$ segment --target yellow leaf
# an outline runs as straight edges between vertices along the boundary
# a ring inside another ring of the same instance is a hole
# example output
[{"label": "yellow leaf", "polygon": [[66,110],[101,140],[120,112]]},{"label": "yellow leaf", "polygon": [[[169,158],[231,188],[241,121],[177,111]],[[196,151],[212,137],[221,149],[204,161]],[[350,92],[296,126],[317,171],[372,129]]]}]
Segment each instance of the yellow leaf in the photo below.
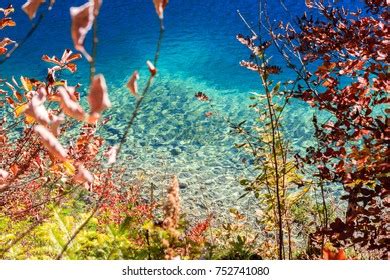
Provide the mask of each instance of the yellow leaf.
[{"label": "yellow leaf", "polygon": [[54,86],[64,86],[65,84],[65,82],[63,81],[58,81],[54,83]]},{"label": "yellow leaf", "polygon": [[75,173],[76,169],[72,163],[71,161],[67,160],[68,161],[64,161],[62,164],[65,169],[65,170],[69,175],[73,176]]},{"label": "yellow leaf", "polygon": [[142,229],[147,230],[152,230],[154,225],[152,221],[148,221],[146,222],[142,225]]},{"label": "yellow leaf", "polygon": [[28,115],[27,114],[25,120],[26,124],[33,124],[35,121],[36,120],[32,117]]},{"label": "yellow leaf", "polygon": [[28,104],[26,103],[16,106],[15,110],[15,114],[17,118],[18,117],[28,108]]},{"label": "yellow leaf", "polygon": [[32,91],[33,87],[32,83],[31,83],[30,79],[23,77],[20,78],[24,89],[27,91]]}]

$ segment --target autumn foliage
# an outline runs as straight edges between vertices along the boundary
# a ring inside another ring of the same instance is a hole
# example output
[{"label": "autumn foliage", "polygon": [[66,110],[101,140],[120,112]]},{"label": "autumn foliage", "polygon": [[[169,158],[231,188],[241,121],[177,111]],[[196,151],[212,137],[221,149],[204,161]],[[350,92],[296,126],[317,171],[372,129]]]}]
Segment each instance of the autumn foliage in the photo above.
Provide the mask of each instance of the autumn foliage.
[{"label": "autumn foliage", "polygon": [[303,100],[321,112],[326,112],[320,120],[318,116],[313,119],[318,146],[309,148],[306,155],[302,160],[307,164],[316,166],[317,170],[315,176],[328,185],[339,184],[343,186],[345,193],[341,198],[347,202],[345,217],[338,218],[325,228],[319,229],[313,237],[315,239],[324,234],[337,246],[358,248],[376,252],[386,258],[389,251],[389,241],[388,228],[390,184],[389,177],[389,118],[387,117],[389,100],[388,93],[390,89],[389,78],[389,57],[390,31],[387,24],[389,20],[388,3],[384,1],[374,1],[366,0],[366,11],[350,11],[341,7],[326,6],[322,1],[305,1],[310,3],[309,7],[316,10],[319,15],[317,20],[305,14],[298,19],[298,29],[288,25],[283,27],[284,34],[272,34],[276,41],[287,46],[294,45],[293,51],[301,60],[302,70],[297,72],[302,82],[295,92],[295,97]]},{"label": "autumn foliage", "polygon": [[[50,209],[56,209],[81,198],[87,203],[83,211],[90,211],[90,215],[62,246],[62,250],[51,257],[59,259],[68,254],[72,243],[96,214],[101,223],[118,227],[127,225],[129,219],[143,223],[150,223],[154,218],[154,212],[157,207],[156,202],[147,202],[140,199],[138,182],[126,182],[123,178],[124,168],[115,165],[117,160],[117,146],[107,146],[103,138],[98,135],[97,130],[109,121],[102,116],[111,106],[108,90],[104,76],[100,74],[94,74],[94,53],[90,53],[85,49],[84,44],[89,32],[97,21],[102,1],[91,0],[79,7],[71,7],[70,12],[72,23],[70,32],[76,52],[66,48],[61,56],[43,55],[42,60],[48,63],[49,67],[45,78],[41,80],[26,77],[1,81],[1,106],[4,113],[0,125],[0,152],[1,156],[0,183],[0,209],[2,217],[9,217],[17,221],[28,221],[32,223],[32,230],[39,230],[42,224],[47,225],[54,214]],[[77,71],[77,62],[85,56],[91,66],[91,80],[87,96],[88,108],[81,105],[80,84],[70,85],[68,81],[58,78],[63,70],[73,74]],[[177,230],[180,214],[174,205],[169,204],[165,208],[167,215],[164,228]],[[35,18],[45,1],[26,1],[22,8],[31,20]],[[2,9],[1,29],[17,26],[10,16],[15,10],[11,5]],[[1,55],[8,59],[17,48],[17,44],[9,38],[3,38],[1,42]],[[1,240],[0,256],[2,257],[24,237],[24,233],[20,232],[20,240],[17,232],[15,240]],[[129,89],[134,96],[138,97],[137,74],[136,70],[129,83]],[[161,21],[167,1],[154,1],[158,15]],[[151,61],[146,62],[152,80],[157,73],[157,69]],[[69,130],[78,130],[77,136],[71,141],[66,137]],[[176,191],[176,199],[178,199],[178,189],[173,187],[172,192]],[[12,133],[15,128],[20,132],[16,136]],[[49,10],[55,1],[49,1]],[[10,45],[16,45],[14,49],[8,50]],[[142,243],[147,241],[142,239],[136,241]],[[177,178],[174,186],[178,187]],[[170,254],[175,255],[174,249]]]}]

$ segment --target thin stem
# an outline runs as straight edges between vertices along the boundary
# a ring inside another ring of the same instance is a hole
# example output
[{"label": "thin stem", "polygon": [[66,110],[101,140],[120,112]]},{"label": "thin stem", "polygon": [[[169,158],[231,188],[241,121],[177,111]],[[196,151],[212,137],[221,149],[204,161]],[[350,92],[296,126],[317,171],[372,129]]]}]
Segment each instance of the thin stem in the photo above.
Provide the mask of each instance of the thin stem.
[{"label": "thin stem", "polygon": [[[120,143],[118,147],[117,153],[118,157],[120,153],[122,148],[126,141],[131,128],[132,127],[139,112],[144,99],[147,95],[149,92],[150,87],[151,87],[154,76],[151,72],[150,75],[145,87],[142,93],[138,98],[136,102],[135,107],[132,114],[130,119],[126,127],[124,134],[121,139]],[[161,19],[160,22],[160,28],[155,55],[153,62],[154,66],[158,67],[157,66],[158,61],[161,47],[162,39],[163,39],[164,31],[163,19]]]},{"label": "thin stem", "polygon": [[[258,67],[258,73],[265,91],[267,103],[267,108],[270,119],[272,140],[271,143],[271,149],[273,160],[273,165],[275,172],[275,189],[277,202],[278,226],[278,255],[279,259],[285,259],[284,244],[283,223],[282,204],[280,195],[280,191],[281,187],[279,184],[280,175],[279,172],[279,168],[277,152],[277,146],[276,139],[280,137],[279,130],[275,122],[276,114],[273,107],[274,105],[272,99],[271,92],[268,85],[268,78],[267,67]],[[253,34],[254,36],[258,37],[251,27],[238,10],[237,12],[245,24]],[[263,55],[262,60],[262,64],[263,66],[267,63]],[[260,64],[256,55],[256,61],[257,65],[261,65]],[[282,146],[279,147],[283,150]]]},{"label": "thin stem", "polygon": [[238,9],[237,12],[241,19],[247,27],[257,39],[258,35],[256,33],[249,24],[246,20],[242,15]]},{"label": "thin stem", "polygon": [[97,35],[98,33],[97,18],[96,16],[93,22],[93,29],[92,48],[92,56],[91,54],[92,59],[90,63],[90,83],[91,85],[96,72],[96,63],[97,51],[98,37]]},{"label": "thin stem", "polygon": [[279,259],[283,259],[284,253],[283,227],[282,212],[281,200],[280,196],[279,175],[279,171],[277,155],[276,146],[276,130],[274,120],[274,116],[272,108],[273,104],[272,103],[271,97],[267,83],[267,80],[265,79],[266,73],[260,75],[262,80],[263,85],[267,98],[267,102],[270,119],[271,126],[272,142],[272,153],[274,164],[275,174],[275,178],[277,205],[278,216],[279,236]]}]

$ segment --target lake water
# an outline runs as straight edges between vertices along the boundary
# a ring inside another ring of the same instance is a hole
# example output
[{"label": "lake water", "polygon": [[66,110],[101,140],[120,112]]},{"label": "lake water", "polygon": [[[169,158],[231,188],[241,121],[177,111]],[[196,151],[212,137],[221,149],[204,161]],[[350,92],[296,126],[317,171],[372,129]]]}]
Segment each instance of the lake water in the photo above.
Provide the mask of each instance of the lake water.
[{"label": "lake water", "polygon": [[[249,57],[249,51],[234,38],[239,33],[250,34],[237,14],[238,9],[255,28],[258,17],[258,0],[253,0],[171,0],[165,12],[165,32],[158,67],[159,72],[151,91],[131,132],[124,150],[123,162],[133,177],[145,176],[159,188],[163,188],[171,174],[177,174],[183,187],[182,194],[187,210],[196,215],[201,209],[237,206],[237,199],[243,192],[237,181],[248,173],[241,161],[243,156],[233,145],[237,140],[230,132],[226,119],[237,123],[251,116],[248,99],[252,92],[261,92],[261,87],[256,74],[240,67],[239,61]],[[97,72],[104,74],[108,83],[113,107],[106,115],[113,119],[101,131],[111,146],[118,143],[134,106],[134,99],[124,87],[133,70],[141,70],[141,89],[147,77],[145,61],[153,58],[158,36],[159,23],[151,0],[105,0],[98,20],[99,38],[97,61]],[[47,14],[38,29],[23,47],[19,49],[8,62],[0,66],[0,77],[21,76],[42,79],[46,76],[47,64],[39,60],[43,54],[60,56],[65,48],[71,48],[69,7],[81,5],[84,1],[71,1],[57,0],[53,10]],[[306,106],[297,102],[287,109],[286,126],[292,141],[304,147],[309,141],[307,136],[312,115]],[[286,0],[282,2],[291,10],[287,14],[277,0],[269,0],[270,17],[276,20],[288,20],[305,9],[304,1]],[[16,9],[14,17],[18,26],[1,32],[18,41],[32,25],[20,8],[24,1],[12,1]],[[66,74],[62,77],[87,85],[89,67],[85,61],[80,61],[78,72],[72,76]],[[197,101],[193,95],[199,91],[205,92],[212,100],[213,108],[208,104]],[[283,66],[283,62],[276,53],[271,53],[273,64]],[[292,76],[286,71],[276,79],[287,80]],[[203,115],[211,110],[215,114],[209,119]],[[351,0],[352,7],[357,2]]]}]

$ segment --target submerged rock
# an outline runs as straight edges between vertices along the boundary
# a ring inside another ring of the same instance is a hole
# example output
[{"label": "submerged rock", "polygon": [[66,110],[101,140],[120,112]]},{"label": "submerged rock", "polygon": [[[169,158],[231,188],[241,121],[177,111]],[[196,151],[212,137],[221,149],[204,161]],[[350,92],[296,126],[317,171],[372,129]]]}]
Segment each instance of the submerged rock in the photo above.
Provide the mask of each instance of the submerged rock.
[{"label": "submerged rock", "polygon": [[170,152],[172,156],[178,156],[181,152],[181,150],[174,148],[175,149],[171,149]]}]

